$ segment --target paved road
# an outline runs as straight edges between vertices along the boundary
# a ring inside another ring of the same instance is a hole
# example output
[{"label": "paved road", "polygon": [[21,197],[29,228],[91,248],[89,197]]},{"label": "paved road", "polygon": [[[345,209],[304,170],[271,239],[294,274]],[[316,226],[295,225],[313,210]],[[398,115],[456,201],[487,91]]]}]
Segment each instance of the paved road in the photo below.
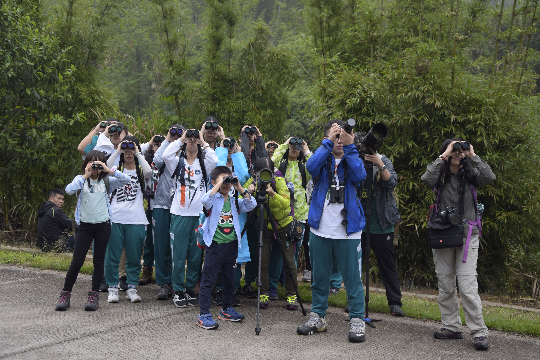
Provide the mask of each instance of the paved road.
[{"label": "paved road", "polygon": [[[0,358],[25,359],[67,358],[74,359],[254,359],[356,359],[360,358],[379,359],[540,359],[540,339],[491,331],[492,347],[486,352],[475,351],[469,338],[462,340],[436,341],[432,335],[438,324],[434,322],[392,317],[387,314],[372,314],[382,320],[375,329],[367,328],[366,343],[352,344],[347,341],[348,325],[345,312],[332,307],[327,315],[328,329],[326,333],[304,336],[296,335],[296,327],[306,321],[300,311],[292,312],[284,308],[284,301],[272,302],[269,310],[262,310],[260,336],[254,334],[256,320],[255,301],[243,299],[243,305],[237,309],[247,316],[243,323],[220,322],[219,330],[209,331],[198,328],[195,324],[198,308],[177,309],[169,302],[154,300],[159,288],[155,284],[138,288],[144,302],[132,305],[123,294],[119,304],[108,304],[104,292],[99,310],[95,312],[85,312],[83,308],[90,285],[90,276],[81,274],[73,292],[70,309],[65,312],[55,312],[54,307],[66,273],[36,270],[0,264]],[[214,307],[212,314],[218,315]]]}]

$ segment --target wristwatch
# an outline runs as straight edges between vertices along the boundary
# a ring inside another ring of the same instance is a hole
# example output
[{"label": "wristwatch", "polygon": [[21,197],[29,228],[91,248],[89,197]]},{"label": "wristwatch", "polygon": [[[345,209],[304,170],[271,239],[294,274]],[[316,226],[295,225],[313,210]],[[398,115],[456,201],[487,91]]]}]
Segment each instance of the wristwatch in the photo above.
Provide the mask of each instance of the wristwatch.
[{"label": "wristwatch", "polygon": [[385,164],[383,167],[378,170],[381,172],[382,172],[387,169],[387,167]]},{"label": "wristwatch", "polygon": [[249,193],[247,189],[243,189],[245,190],[241,195],[242,197],[246,197],[244,196]]}]

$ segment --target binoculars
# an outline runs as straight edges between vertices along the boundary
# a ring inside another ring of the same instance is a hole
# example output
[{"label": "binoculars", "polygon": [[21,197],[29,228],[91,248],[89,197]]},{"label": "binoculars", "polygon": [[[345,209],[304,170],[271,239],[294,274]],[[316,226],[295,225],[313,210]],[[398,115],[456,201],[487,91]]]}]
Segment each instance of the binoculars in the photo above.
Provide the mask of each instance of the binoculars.
[{"label": "binoculars", "polygon": [[233,139],[225,139],[223,142],[223,147],[226,148],[233,149],[236,143],[237,142]]},{"label": "binoculars", "polygon": [[219,125],[215,122],[206,122],[205,125],[205,129],[208,130],[217,130],[218,126]]},{"label": "binoculars", "polygon": [[304,150],[303,149],[303,139],[296,137],[292,137],[290,141],[289,140],[289,145],[293,146],[293,149],[300,151]]},{"label": "binoculars", "polygon": [[257,128],[254,126],[249,126],[247,127],[246,127],[244,131],[245,131],[245,133],[249,135],[251,133],[256,134],[257,132]]},{"label": "binoculars", "polygon": [[121,150],[134,150],[136,148],[136,144],[133,142],[122,142],[121,145]]},{"label": "binoculars", "polygon": [[102,121],[100,125],[101,128],[105,128],[111,124],[111,122],[106,121]]},{"label": "binoculars", "polygon": [[461,149],[464,151],[468,151],[470,148],[470,143],[466,142],[457,142],[453,144],[453,151],[458,151]]},{"label": "binoculars", "polygon": [[116,132],[121,133],[123,129],[122,126],[118,125],[112,125],[114,126],[110,126],[108,132],[110,134],[114,134]]},{"label": "binoculars", "polygon": [[172,127],[169,131],[172,136],[181,136],[183,133],[183,129],[175,127]]},{"label": "binoculars", "polygon": [[190,129],[186,131],[186,137],[189,138],[199,138],[199,131],[197,130]]},{"label": "binoculars", "polygon": [[329,203],[344,203],[345,193],[345,186],[338,186],[336,181],[332,180],[330,184],[330,188],[329,195],[330,195],[329,199]]},{"label": "binoculars", "polygon": [[161,135],[156,135],[155,137],[154,135],[153,142],[156,143],[160,143],[164,141],[165,139],[165,137]]},{"label": "binoculars", "polygon": [[234,177],[231,174],[223,179],[223,184],[227,184],[226,185],[230,184],[234,185],[238,184],[238,178]]},{"label": "binoculars", "polygon": [[272,142],[268,144],[267,147],[268,148],[272,148],[277,149],[278,145],[275,143]]},{"label": "binoculars", "polygon": [[94,170],[102,170],[104,169],[102,165],[101,164],[93,163],[91,167]]}]

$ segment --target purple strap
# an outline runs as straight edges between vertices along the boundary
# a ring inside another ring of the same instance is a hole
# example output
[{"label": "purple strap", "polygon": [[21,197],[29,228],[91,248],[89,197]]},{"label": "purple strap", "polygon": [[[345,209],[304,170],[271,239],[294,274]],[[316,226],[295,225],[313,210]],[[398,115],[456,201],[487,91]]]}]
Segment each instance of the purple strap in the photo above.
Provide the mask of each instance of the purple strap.
[{"label": "purple strap", "polygon": [[470,241],[472,233],[473,227],[476,224],[479,230],[479,238],[481,235],[480,236],[481,228],[481,222],[479,218],[478,220],[474,222],[469,220],[469,227],[464,251],[462,263],[466,263]]}]

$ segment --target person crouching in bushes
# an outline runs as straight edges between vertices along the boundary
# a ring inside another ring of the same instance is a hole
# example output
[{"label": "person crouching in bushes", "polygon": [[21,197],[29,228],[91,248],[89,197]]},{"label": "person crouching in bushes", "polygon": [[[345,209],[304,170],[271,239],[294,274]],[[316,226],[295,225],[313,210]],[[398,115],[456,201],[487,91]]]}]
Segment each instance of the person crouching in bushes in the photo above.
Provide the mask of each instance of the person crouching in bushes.
[{"label": "person crouching in bushes", "polygon": [[464,310],[466,323],[471,332],[474,347],[478,350],[485,350],[489,349],[488,330],[483,319],[481,300],[478,293],[477,268],[479,241],[479,227],[472,224],[478,224],[479,216],[476,199],[476,187],[487,185],[494,181],[496,177],[486,162],[476,155],[472,144],[454,138],[445,140],[440,148],[439,157],[433,162],[427,166],[427,170],[421,177],[423,183],[429,187],[438,190],[439,211],[452,207],[459,209],[460,197],[463,196],[462,205],[463,205],[462,220],[464,221],[463,246],[452,248],[432,249],[439,290],[438,301],[443,327],[434,333],[434,337],[438,339],[462,339],[463,337],[456,286],[457,277],[461,302]]},{"label": "person crouching in bushes", "polygon": [[120,259],[124,248],[126,255],[126,273],[128,288],[125,295],[132,303],[141,301],[141,297],[137,293],[136,287],[139,283],[139,277],[141,270],[141,257],[146,236],[146,226],[149,224],[144,210],[143,199],[143,192],[145,188],[145,179],[151,179],[152,171],[150,166],[141,153],[139,141],[133,136],[126,136],[118,148],[107,161],[108,166],[114,164],[118,155],[120,158],[118,170],[129,176],[131,181],[113,193],[111,202],[112,218],[111,236],[108,244],[105,265],[105,279],[109,287],[108,303],[115,303],[119,302],[118,293],[118,284]]},{"label": "person crouching in bushes", "polygon": [[109,199],[110,192],[129,183],[130,177],[118,171],[109,169],[106,163],[105,155],[98,151],[90,151],[86,156],[82,166],[82,174],[75,177],[65,190],[68,195],[78,194],[78,200],[75,215],[75,219],[79,227],[76,237],[74,250],[71,264],[67,272],[63,289],[56,307],[57,311],[65,311],[70,305],[71,292],[89,249],[94,241],[92,289],[88,294],[88,300],[85,306],[85,311],[93,311],[98,309],[99,294],[98,292],[104,272],[104,260],[107,246],[111,232],[111,226],[110,222],[111,214]]},{"label": "person crouching in bushes", "polygon": [[[260,309],[266,309],[269,305],[269,266],[271,250],[273,244],[277,245],[277,236],[281,241],[281,247],[285,255],[289,268],[284,270],[286,275],[285,279],[287,295],[287,310],[297,310],[299,305],[297,301],[296,292],[297,280],[296,276],[291,277],[289,273],[296,274],[296,266],[294,256],[294,245],[289,237],[290,229],[290,225],[293,220],[291,214],[290,193],[285,180],[283,177],[274,177],[267,187],[267,197],[270,210],[276,223],[277,232],[275,235],[271,223],[268,222],[268,215],[264,214],[265,223],[268,225],[263,231],[263,243],[261,263],[261,278],[262,286],[260,298]],[[252,183],[257,184],[259,174],[264,169],[268,169],[273,172],[274,164],[269,158],[260,158],[254,162],[253,172],[255,179],[251,178],[245,185],[248,186]]]},{"label": "person crouching in bushes", "polygon": [[[238,178],[232,176],[232,171],[226,166],[218,166],[211,171],[211,176],[213,188],[202,197],[202,203],[209,213],[203,227],[203,239],[206,247],[204,264],[202,272],[201,287],[199,296],[200,314],[197,319],[197,325],[206,329],[216,329],[219,324],[212,319],[210,311],[211,305],[211,293],[219,272],[222,271],[222,306],[218,316],[220,320],[240,321],[244,319],[243,315],[238,313],[232,306],[235,289],[234,285],[241,231],[239,220],[239,213],[245,213],[254,209],[257,205],[256,201],[247,190],[242,188]],[[233,185],[236,191],[234,197],[228,196]],[[238,198],[239,193],[243,198]]]}]

